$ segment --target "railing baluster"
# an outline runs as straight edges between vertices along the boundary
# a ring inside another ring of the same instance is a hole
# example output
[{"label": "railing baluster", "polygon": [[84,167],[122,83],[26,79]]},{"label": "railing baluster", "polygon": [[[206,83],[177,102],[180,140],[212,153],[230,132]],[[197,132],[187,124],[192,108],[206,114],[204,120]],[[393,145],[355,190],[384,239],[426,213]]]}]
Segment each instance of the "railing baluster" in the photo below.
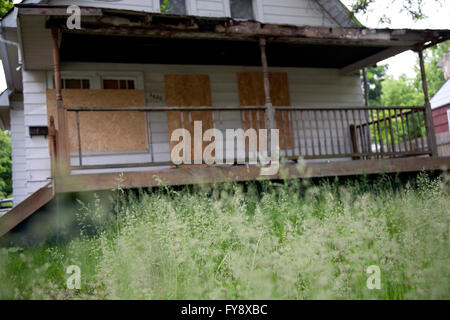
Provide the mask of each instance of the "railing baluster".
[{"label": "railing baluster", "polygon": [[[359,126],[359,132],[360,136],[361,146],[362,153],[367,153],[367,149],[366,142],[364,138],[364,130],[362,116],[361,117],[362,110],[358,110]],[[365,159],[368,157],[364,156],[363,159]]]},{"label": "railing baluster", "polygon": [[338,155],[340,155],[342,154],[341,147],[339,131],[338,126],[338,120],[336,110],[333,110],[334,116],[335,120],[334,118],[335,124],[336,134],[338,145]]},{"label": "railing baluster", "polygon": [[368,150],[369,154],[371,154],[373,153],[372,148],[371,133],[370,116],[368,111],[365,111],[364,113],[366,121],[367,121],[367,130],[365,130],[367,137],[368,146]]},{"label": "railing baluster", "polygon": [[425,149],[424,137],[422,127],[422,122],[420,114],[423,112],[420,110],[416,110],[418,118],[420,132],[421,150],[423,152],[427,151]]},{"label": "railing baluster", "polygon": [[411,109],[411,114],[414,130],[414,135],[415,147],[415,151],[418,151],[419,147],[417,125],[417,123],[415,115],[414,109]]},{"label": "railing baluster", "polygon": [[342,133],[343,137],[343,153],[344,155],[348,153],[347,150],[347,143],[348,143],[347,139],[346,128],[344,120],[344,117],[345,111],[341,110],[340,114],[341,118]]},{"label": "railing baluster", "polygon": [[395,153],[396,153],[395,140],[393,129],[392,118],[391,111],[393,110],[388,110],[389,120],[389,124],[391,140],[392,152]]},{"label": "railing baluster", "polygon": [[318,140],[319,156],[323,155],[322,154],[321,140],[320,135],[320,129],[318,119],[318,115],[319,111],[313,111],[315,121],[316,125],[316,133]]},{"label": "railing baluster", "polygon": [[353,154],[353,147],[352,142],[351,135],[347,135],[349,132],[350,125],[349,114],[349,110],[345,109],[344,111],[345,117],[346,123],[347,121],[345,128],[344,133],[346,133],[346,136],[350,138],[347,142],[349,147],[349,154]]},{"label": "railing baluster", "polygon": [[372,122],[374,137],[375,149],[376,153],[376,157],[378,160],[379,156],[378,139],[377,134],[376,121],[374,116],[374,112],[372,108],[370,111],[372,119],[371,124]]},{"label": "railing baluster", "polygon": [[327,130],[327,127],[325,123],[324,111],[322,109],[321,114],[322,122],[324,137],[325,155],[327,155],[329,154],[328,147]]},{"label": "railing baluster", "polygon": [[80,167],[83,167],[83,159],[82,150],[81,139],[80,124],[79,113],[77,110],[76,115],[76,121],[77,131],[78,147],[79,159],[79,163]]},{"label": "railing baluster", "polygon": [[[386,142],[386,153],[389,153],[391,151],[390,148],[389,137],[388,124],[386,116],[386,112],[384,109],[383,113],[384,127]],[[388,157],[390,157],[389,155]]]},{"label": "railing baluster", "polygon": [[301,154],[301,143],[299,123],[298,116],[299,111],[292,111],[293,113],[293,117],[295,120],[295,132],[297,140],[298,154],[297,155],[295,150],[294,154],[294,155],[299,157]]},{"label": "railing baluster", "polygon": [[[363,151],[362,142],[360,143],[358,143],[358,126],[357,124],[355,111],[353,108],[352,113],[353,124],[355,128],[355,132],[356,144],[358,150],[362,150],[358,153],[362,153]],[[361,157],[360,158],[361,160]]]},{"label": "railing baluster", "polygon": [[313,127],[312,122],[311,112],[314,113],[314,111],[309,111],[308,114],[309,120],[310,128],[310,132],[312,148],[312,155],[315,156],[316,154],[315,146],[314,135],[314,131]]},{"label": "railing baluster", "polygon": [[408,138],[410,149],[409,151],[413,152],[413,147],[412,143],[411,134],[410,125],[409,127],[408,113],[405,114],[406,118],[407,135]]},{"label": "railing baluster", "polygon": [[305,156],[307,156],[309,152],[308,147],[308,141],[306,128],[305,123],[305,119],[304,119],[306,111],[301,111],[300,116],[301,114],[302,127],[305,143]]},{"label": "railing baluster", "polygon": [[377,112],[377,123],[378,137],[380,145],[381,157],[382,158],[384,158],[384,152],[385,154],[384,147],[383,137],[381,129],[381,123],[379,115],[379,112]]},{"label": "railing baluster", "polygon": [[392,109],[394,110],[394,114],[396,126],[398,144],[398,148],[400,153],[402,152],[401,147],[401,135],[398,124],[398,116],[397,109]]},{"label": "railing baluster", "polygon": [[335,150],[335,146],[333,140],[332,127],[332,123],[330,117],[331,119],[330,112],[328,111],[326,111],[327,115],[327,117],[329,128],[330,143],[331,143],[332,154],[334,155],[336,154]]}]

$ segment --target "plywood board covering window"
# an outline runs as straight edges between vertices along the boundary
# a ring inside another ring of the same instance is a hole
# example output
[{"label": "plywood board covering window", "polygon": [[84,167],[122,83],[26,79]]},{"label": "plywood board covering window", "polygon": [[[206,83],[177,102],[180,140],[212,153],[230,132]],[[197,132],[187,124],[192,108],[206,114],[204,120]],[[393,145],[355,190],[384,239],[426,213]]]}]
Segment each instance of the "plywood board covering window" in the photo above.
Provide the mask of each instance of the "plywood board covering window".
[{"label": "plywood board covering window", "polygon": [[[189,107],[190,106],[212,106],[210,79],[208,75],[165,75],[166,101],[167,106]],[[169,140],[174,130],[182,128],[187,130],[191,133],[192,140],[194,138],[194,122],[198,121],[202,122],[203,133],[209,129],[214,128],[213,116],[212,111],[186,111],[180,112],[171,110],[168,114],[168,118]],[[171,152],[178,142],[170,142]],[[192,141],[192,157],[194,156],[193,141]],[[210,143],[203,143],[204,148]]]},{"label": "plywood board covering window", "polygon": [[[262,72],[240,72],[238,75],[238,84],[240,103],[241,106],[265,106],[264,76]],[[270,73],[269,76],[271,91],[270,89],[272,104],[275,106],[291,106],[290,94],[289,90],[288,77],[287,73]],[[292,122],[289,118],[289,112],[285,111],[277,111],[275,115],[277,127],[280,131],[280,149],[284,150],[293,148],[294,143]],[[264,111],[243,111],[243,124],[245,130],[252,128],[257,130],[265,128],[265,124]]]},{"label": "plywood board covering window", "polygon": [[[115,112],[79,112],[82,152],[119,152],[148,150],[147,131],[146,116],[144,112],[130,111],[120,111]],[[141,107],[145,105],[145,98],[143,90],[62,90],[63,98],[65,107]],[[76,153],[78,152],[78,139],[77,130],[74,112],[66,112],[68,120],[70,151]],[[55,90],[47,90],[47,105],[48,117],[53,115],[56,121],[56,94]]]}]

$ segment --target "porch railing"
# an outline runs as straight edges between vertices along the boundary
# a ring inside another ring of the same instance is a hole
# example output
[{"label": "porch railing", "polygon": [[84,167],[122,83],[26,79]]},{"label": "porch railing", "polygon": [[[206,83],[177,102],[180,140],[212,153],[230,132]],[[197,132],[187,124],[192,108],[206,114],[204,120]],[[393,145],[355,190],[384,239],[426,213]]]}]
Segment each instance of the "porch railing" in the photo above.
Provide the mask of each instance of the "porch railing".
[{"label": "porch railing", "polygon": [[[308,159],[347,159],[362,160],[419,156],[431,155],[432,151],[427,142],[430,134],[426,128],[426,108],[421,105],[411,107],[275,107],[277,127],[280,131],[280,143],[281,155],[285,160]],[[84,165],[80,129],[80,113],[85,112],[140,111],[149,113],[149,118],[155,112],[184,111],[189,113],[195,111],[212,111],[220,116],[224,112],[240,112],[242,129],[246,127],[261,128],[260,124],[266,107],[147,107],[103,108],[70,107],[65,110],[75,113],[77,131],[76,135],[78,143],[78,166],[71,166],[76,170],[158,166],[171,165],[171,162],[154,162],[153,157],[144,163]],[[149,134],[149,146],[153,144]],[[192,117],[188,117],[185,121],[191,121]]]},{"label": "porch railing", "polygon": [[432,153],[426,142],[427,136],[425,125],[425,107],[328,107],[308,108],[278,107],[279,118],[293,128],[282,128],[281,132],[286,140],[296,141],[294,145],[286,147],[281,153],[288,158],[297,158],[301,156],[306,159],[349,158],[358,159],[376,159],[428,155]]}]

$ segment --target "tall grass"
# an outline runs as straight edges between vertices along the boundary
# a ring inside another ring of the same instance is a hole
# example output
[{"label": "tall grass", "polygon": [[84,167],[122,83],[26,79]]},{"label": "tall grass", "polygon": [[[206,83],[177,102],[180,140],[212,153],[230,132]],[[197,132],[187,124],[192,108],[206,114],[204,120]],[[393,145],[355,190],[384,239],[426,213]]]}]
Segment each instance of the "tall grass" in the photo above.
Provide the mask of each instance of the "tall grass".
[{"label": "tall grass", "polygon": [[[310,185],[307,180],[287,181],[281,184],[266,182],[242,185],[231,184],[176,190],[165,188],[155,192],[126,193],[120,189],[110,201],[118,215],[111,215],[99,197],[89,205],[82,205],[79,214],[82,237],[64,245],[25,249],[4,249],[0,255],[0,298],[101,299],[450,299],[450,258],[449,245],[450,211],[450,188],[446,177],[432,180],[422,173],[417,179],[401,186],[386,176],[373,183],[362,180],[345,184],[330,182]],[[65,269],[70,265],[79,265],[82,271],[82,289],[78,291],[67,290]],[[373,264],[381,268],[381,290],[368,290],[366,269]]]}]

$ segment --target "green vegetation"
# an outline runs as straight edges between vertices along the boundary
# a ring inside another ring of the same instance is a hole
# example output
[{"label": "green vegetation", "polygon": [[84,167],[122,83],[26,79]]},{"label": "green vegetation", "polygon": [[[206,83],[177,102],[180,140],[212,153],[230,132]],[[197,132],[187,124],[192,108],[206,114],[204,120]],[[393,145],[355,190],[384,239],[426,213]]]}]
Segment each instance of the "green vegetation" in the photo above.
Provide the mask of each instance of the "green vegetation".
[{"label": "green vegetation", "polygon": [[10,133],[0,130],[0,200],[9,197],[12,193],[12,172],[11,149],[11,142]]},{"label": "green vegetation", "polygon": [[[275,183],[223,184],[212,187],[187,188],[180,191],[164,188],[152,193],[127,193],[118,189],[110,200],[118,215],[108,214],[98,196],[91,204],[82,205],[78,215],[82,237],[65,245],[23,249],[16,248],[0,249],[0,298],[17,299],[247,299],[450,299],[450,253],[449,249],[450,191],[448,178],[431,179],[422,173],[417,179],[404,184],[385,176],[369,183],[366,178],[347,183],[326,182],[311,184],[307,179]],[[82,290],[74,291],[66,290],[66,267],[77,264],[81,269]],[[373,264],[381,268],[381,290],[368,290],[366,269]],[[95,229],[97,236],[87,236]]]},{"label": "green vegetation", "polygon": [[160,12],[163,13],[167,14],[170,13],[171,3],[170,5],[170,0],[165,0],[161,3],[160,8]]},{"label": "green vegetation", "polygon": [[2,17],[11,10],[14,4],[13,5],[13,1],[9,0],[0,0],[0,17]]}]

